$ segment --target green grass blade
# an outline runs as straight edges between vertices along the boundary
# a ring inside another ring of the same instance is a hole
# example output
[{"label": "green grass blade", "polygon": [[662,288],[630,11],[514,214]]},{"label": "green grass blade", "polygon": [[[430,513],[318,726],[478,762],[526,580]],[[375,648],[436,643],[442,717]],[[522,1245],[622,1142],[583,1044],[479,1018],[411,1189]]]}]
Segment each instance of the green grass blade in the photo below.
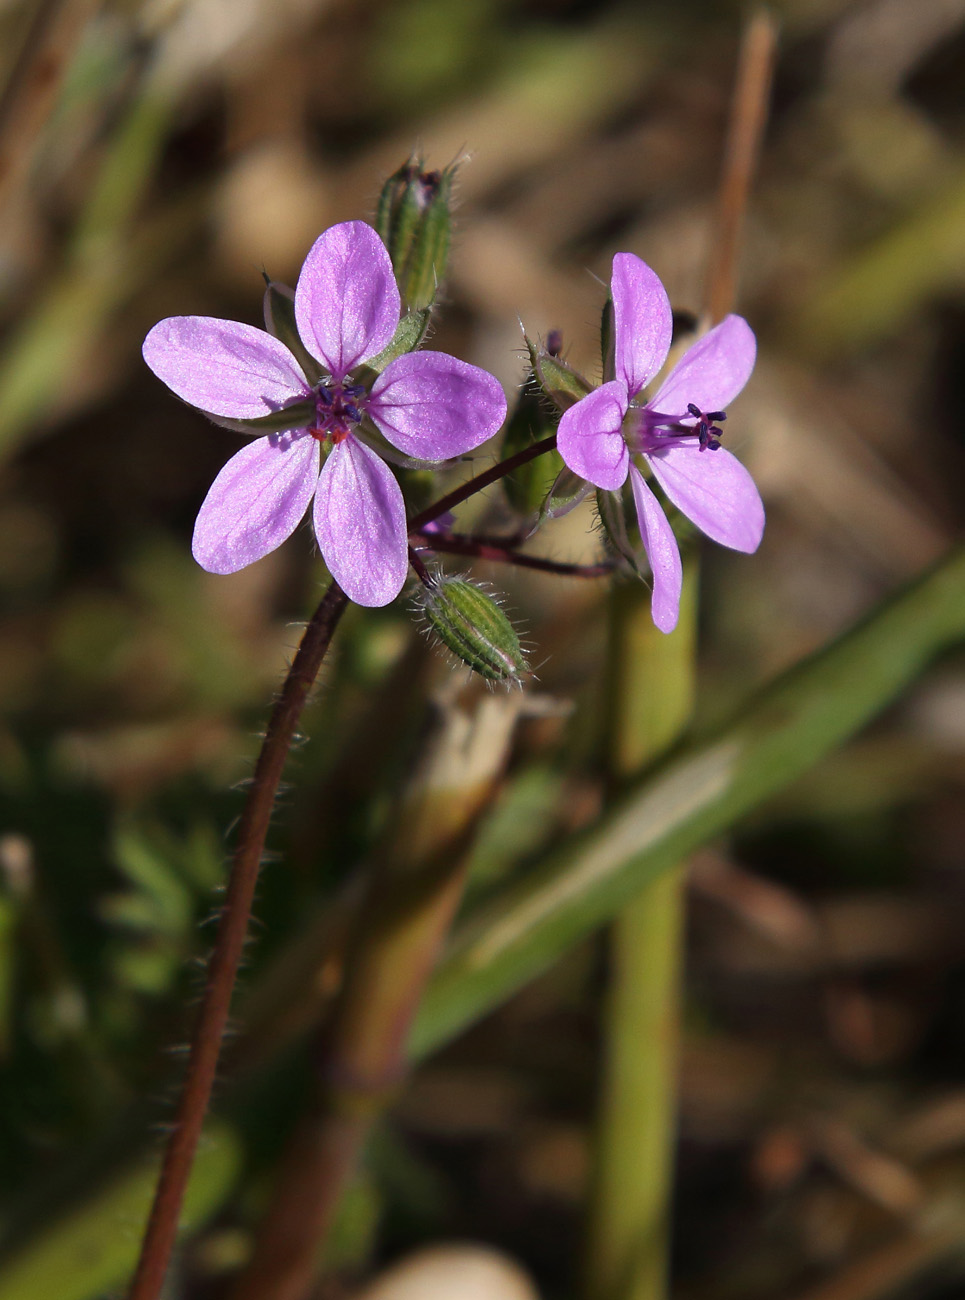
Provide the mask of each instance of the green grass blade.
[{"label": "green grass blade", "polygon": [[695,741],[633,787],[619,804],[464,926],[429,986],[409,1047],[417,1058],[449,1039],[514,992],[614,914],[646,884],[781,789],[854,734],[914,680],[938,652],[965,637],[965,549],[957,548],[943,562],[879,607],[858,626],[765,688],[713,737]]}]

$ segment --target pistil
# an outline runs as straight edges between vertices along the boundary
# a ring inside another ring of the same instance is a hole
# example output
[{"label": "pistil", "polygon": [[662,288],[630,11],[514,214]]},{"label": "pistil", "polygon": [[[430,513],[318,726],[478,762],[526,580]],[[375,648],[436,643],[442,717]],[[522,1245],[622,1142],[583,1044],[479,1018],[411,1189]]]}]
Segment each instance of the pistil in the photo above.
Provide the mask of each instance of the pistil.
[{"label": "pistil", "polygon": [[319,442],[329,438],[334,446],[340,444],[361,421],[363,413],[362,404],[365,394],[364,387],[339,383],[334,385],[323,382],[315,390],[316,416],[316,425],[309,431]]}]

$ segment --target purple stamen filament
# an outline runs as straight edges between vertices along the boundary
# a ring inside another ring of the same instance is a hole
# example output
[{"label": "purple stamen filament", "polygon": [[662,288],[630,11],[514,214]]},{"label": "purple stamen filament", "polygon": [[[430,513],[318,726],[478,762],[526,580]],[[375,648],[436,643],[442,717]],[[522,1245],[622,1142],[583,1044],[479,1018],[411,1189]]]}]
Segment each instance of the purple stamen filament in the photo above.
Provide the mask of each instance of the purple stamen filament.
[{"label": "purple stamen filament", "polygon": [[682,423],[678,417],[655,411],[647,407],[638,411],[639,422],[633,432],[631,446],[634,451],[641,452],[654,451],[671,444],[671,440],[697,437],[700,451],[719,449],[724,431],[718,426],[727,419],[725,411],[703,412],[693,403],[688,403],[687,412],[698,422],[693,426]]}]

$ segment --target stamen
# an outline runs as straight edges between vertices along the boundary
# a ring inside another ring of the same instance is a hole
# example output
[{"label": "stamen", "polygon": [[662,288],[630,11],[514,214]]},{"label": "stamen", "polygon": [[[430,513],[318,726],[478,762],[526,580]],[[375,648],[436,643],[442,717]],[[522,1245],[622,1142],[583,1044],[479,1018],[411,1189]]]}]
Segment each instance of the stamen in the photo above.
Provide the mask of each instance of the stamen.
[{"label": "stamen", "polygon": [[330,439],[334,446],[345,440],[363,418],[365,390],[363,386],[322,382],[315,391],[317,423],[309,432],[319,441]]},{"label": "stamen", "polygon": [[688,403],[687,411],[696,419],[697,423],[694,431],[698,438],[700,451],[720,449],[723,432],[716,423],[726,421],[726,412],[720,411],[704,413],[693,403]]}]

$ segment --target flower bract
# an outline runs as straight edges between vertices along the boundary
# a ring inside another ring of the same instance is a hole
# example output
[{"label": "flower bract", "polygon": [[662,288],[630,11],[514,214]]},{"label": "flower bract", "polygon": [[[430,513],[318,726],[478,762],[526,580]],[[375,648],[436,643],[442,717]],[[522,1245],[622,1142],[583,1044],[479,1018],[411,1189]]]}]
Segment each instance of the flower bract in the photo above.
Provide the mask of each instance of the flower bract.
[{"label": "flower bract", "polygon": [[636,399],[664,365],[671,346],[672,316],[669,300],[660,280],[648,265],[631,253],[614,256],[611,283],[614,326],[615,377],[580,400],[563,414],[558,429],[558,449],[569,468],[602,490],[620,491],[629,477],[641,538],[653,575],[652,615],[658,629],[672,631],[678,619],[682,574],[679,549],[667,516],[640,469],[647,466],[668,500],[714,541],[739,551],[754,552],[760,544],[765,522],[760,494],[746,468],[719,444],[727,406],[746,384],[756,360],[756,339],[745,319],[731,314],[691,346],[653,397],[644,403]]},{"label": "flower bract", "polygon": [[[293,532],[313,502],[313,525],[325,563],[348,596],[361,605],[382,606],[399,595],[408,570],[406,514],[402,493],[394,474],[366,438],[367,424],[406,457],[439,462],[477,448],[497,431],[506,416],[506,400],[498,381],[487,372],[445,354],[429,350],[405,353],[387,364],[368,389],[353,378],[353,372],[388,346],[400,322],[401,304],[389,256],[377,233],[364,222],[349,222],[331,227],[316,240],[304,263],[295,289],[294,312],[300,341],[325,373],[313,383],[287,346],[272,335],[246,324],[194,316],[168,318],[151,329],[142,348],[147,364],[180,398],[216,418],[239,421],[278,417],[278,429],[255,439],[229,460],[212,485],[196,519],[192,550],[201,567],[218,574],[234,573],[275,549]],[[291,428],[294,411],[303,422]]]}]

